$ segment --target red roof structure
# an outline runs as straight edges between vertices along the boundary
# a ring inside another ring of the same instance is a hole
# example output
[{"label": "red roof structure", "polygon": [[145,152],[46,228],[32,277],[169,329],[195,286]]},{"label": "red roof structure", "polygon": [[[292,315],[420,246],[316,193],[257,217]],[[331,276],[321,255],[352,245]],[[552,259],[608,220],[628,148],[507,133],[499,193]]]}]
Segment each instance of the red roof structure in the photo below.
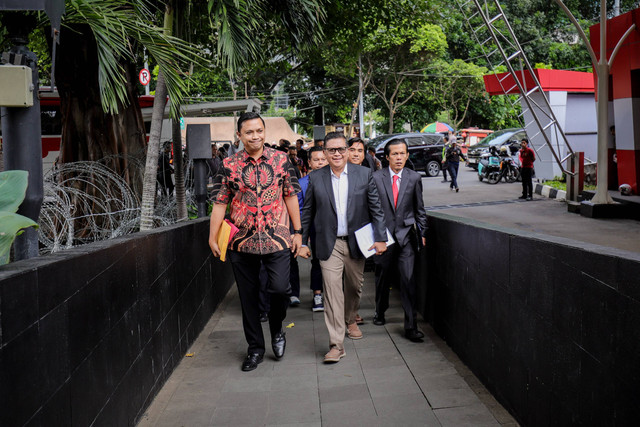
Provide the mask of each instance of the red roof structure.
[{"label": "red roof structure", "polygon": [[[544,69],[534,69],[534,72],[544,91],[552,91],[583,92],[590,93],[594,92],[594,77],[592,73],[560,70]],[[490,95],[519,94],[518,88],[515,84],[514,78],[506,73],[500,73],[498,74],[484,75],[485,88]],[[515,72],[520,76],[518,79],[526,88],[532,88],[534,84],[533,78],[528,72],[524,73],[524,83],[522,77],[522,71]],[[499,81],[507,76],[502,82]]]}]

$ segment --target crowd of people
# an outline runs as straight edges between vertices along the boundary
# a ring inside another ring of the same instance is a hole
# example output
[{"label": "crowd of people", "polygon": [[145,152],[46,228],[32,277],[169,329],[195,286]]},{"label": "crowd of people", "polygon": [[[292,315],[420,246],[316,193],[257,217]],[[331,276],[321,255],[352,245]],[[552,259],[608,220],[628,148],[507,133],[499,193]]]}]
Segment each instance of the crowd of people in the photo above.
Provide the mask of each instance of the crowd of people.
[{"label": "crowd of people", "polygon": [[[221,256],[217,235],[224,220],[231,222],[239,230],[229,241],[228,254],[235,277],[242,309],[243,327],[248,346],[241,370],[252,371],[263,361],[266,347],[261,322],[268,322],[273,353],[277,359],[283,358],[286,347],[286,334],[282,327],[288,307],[300,305],[300,281],[297,257],[311,258],[310,286],[312,294],[311,310],[323,313],[329,339],[328,351],[324,357],[324,363],[336,363],[346,356],[344,338],[356,340],[364,338],[358,325],[364,322],[358,313],[364,279],[365,257],[373,256],[375,267],[375,313],[371,322],[376,325],[386,324],[385,312],[389,307],[389,292],[392,287],[399,289],[404,316],[404,336],[412,342],[420,342],[425,335],[417,327],[416,290],[414,271],[416,255],[426,243],[427,227],[421,175],[408,167],[409,149],[405,139],[393,139],[384,146],[385,168],[361,138],[347,139],[342,132],[331,132],[307,150],[302,139],[292,143],[282,138],[275,147],[265,143],[266,128],[263,120],[257,113],[243,113],[237,123],[237,137],[244,147],[235,142],[235,153],[221,158],[213,146],[209,172],[213,175],[214,206],[211,213],[209,243],[214,256]],[[457,177],[460,160],[466,160],[451,131],[443,150],[443,169],[449,173],[451,191],[459,192]],[[535,156],[523,140],[521,154],[523,169],[523,197],[531,197],[530,172]],[[356,232],[363,229],[371,231],[370,248],[360,247]]]},{"label": "crowd of people", "polygon": [[417,251],[426,244],[427,223],[422,196],[421,176],[405,166],[410,154],[405,140],[397,139],[387,143],[384,154],[390,166],[383,168],[361,138],[347,139],[342,132],[329,132],[323,140],[316,140],[309,150],[304,150],[302,139],[292,145],[282,139],[276,148],[264,143],[266,131],[263,119],[257,113],[243,113],[238,120],[237,136],[244,148],[222,160],[222,167],[217,167],[214,180],[214,205],[211,213],[209,243],[214,256],[222,255],[217,238],[224,217],[239,229],[229,242],[227,255],[231,262],[241,302],[244,334],[248,344],[247,355],[241,366],[244,371],[255,370],[264,357],[266,345],[260,321],[268,321],[274,357],[283,358],[286,347],[286,334],[281,326],[289,306],[300,304],[300,284],[296,257],[311,258],[312,311],[323,312],[329,338],[329,350],[324,357],[324,363],[336,363],[345,356],[344,339],[363,339],[363,334],[358,325],[364,321],[358,314],[364,277],[365,256],[359,247],[355,233],[364,227],[370,227],[372,243],[368,250],[374,257],[376,282],[376,310],[373,320],[374,325],[385,325],[385,312],[389,306],[389,290],[392,286],[400,289],[402,305],[405,313],[404,336],[414,342],[420,342],[425,335],[418,329],[413,268]]}]

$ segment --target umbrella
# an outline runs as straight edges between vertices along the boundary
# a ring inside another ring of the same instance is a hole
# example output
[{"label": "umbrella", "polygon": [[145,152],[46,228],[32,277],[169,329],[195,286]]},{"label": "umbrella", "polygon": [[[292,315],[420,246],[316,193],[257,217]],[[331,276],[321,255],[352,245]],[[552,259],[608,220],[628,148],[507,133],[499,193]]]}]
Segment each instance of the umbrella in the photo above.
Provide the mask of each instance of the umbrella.
[{"label": "umbrella", "polygon": [[444,132],[453,131],[453,128],[449,125],[445,123],[441,122],[436,122],[429,124],[423,128],[420,132],[424,133],[427,132],[433,133],[436,132]]}]

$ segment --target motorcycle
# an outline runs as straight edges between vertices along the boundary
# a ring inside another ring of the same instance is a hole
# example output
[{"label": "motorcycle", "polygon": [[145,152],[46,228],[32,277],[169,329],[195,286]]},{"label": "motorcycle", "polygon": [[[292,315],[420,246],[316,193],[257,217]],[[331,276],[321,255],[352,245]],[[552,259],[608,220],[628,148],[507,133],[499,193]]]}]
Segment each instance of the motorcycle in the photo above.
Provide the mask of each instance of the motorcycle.
[{"label": "motorcycle", "polygon": [[485,180],[490,184],[496,184],[504,179],[505,182],[512,183],[518,180],[520,176],[520,169],[512,157],[508,156],[508,149],[504,146],[499,150],[495,147],[491,147],[490,153],[482,156],[478,165],[478,179],[481,181]]},{"label": "motorcycle", "polygon": [[510,183],[516,182],[520,177],[520,168],[516,164],[512,157],[503,157],[501,160],[497,176],[493,176],[487,180],[490,184],[498,184],[503,178],[505,182]]},{"label": "motorcycle", "polygon": [[501,159],[494,150],[490,150],[490,153],[484,154],[480,157],[477,168],[479,181],[487,180],[487,182],[494,184],[498,182],[499,179]]}]

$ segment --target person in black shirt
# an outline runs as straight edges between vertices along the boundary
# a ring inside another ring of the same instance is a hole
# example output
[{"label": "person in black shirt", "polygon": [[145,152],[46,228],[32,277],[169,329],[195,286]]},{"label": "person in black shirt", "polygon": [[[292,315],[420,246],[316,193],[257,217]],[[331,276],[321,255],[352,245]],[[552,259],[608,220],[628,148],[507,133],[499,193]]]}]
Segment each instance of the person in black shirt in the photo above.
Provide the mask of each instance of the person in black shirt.
[{"label": "person in black shirt", "polygon": [[447,149],[446,154],[446,161],[448,164],[448,169],[451,179],[450,189],[453,190],[454,188],[457,193],[459,189],[457,182],[457,178],[460,159],[466,160],[466,158],[463,154],[460,148],[458,147],[456,141],[451,142],[451,146]]}]

